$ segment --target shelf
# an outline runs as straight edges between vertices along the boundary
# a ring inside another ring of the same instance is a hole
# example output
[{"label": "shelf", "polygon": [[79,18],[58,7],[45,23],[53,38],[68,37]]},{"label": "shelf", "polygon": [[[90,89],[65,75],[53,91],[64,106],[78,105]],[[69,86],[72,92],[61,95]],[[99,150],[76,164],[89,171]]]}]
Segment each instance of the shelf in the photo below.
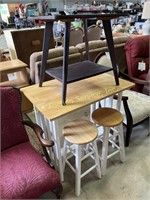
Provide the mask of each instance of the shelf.
[{"label": "shelf", "polygon": [[[97,64],[87,60],[88,61],[85,61],[69,65],[68,66],[68,72],[67,83],[69,83],[77,81],[94,76],[107,72],[112,70],[113,69],[102,65]],[[55,68],[51,68],[47,70],[46,71],[47,74],[56,79],[62,82],[62,67],[59,67]]]}]

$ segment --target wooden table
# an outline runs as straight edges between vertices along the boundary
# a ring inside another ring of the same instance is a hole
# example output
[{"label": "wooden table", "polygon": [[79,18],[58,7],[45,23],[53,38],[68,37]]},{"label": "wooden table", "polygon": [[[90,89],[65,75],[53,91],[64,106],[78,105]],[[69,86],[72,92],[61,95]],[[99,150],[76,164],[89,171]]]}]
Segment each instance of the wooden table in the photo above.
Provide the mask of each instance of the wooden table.
[{"label": "wooden table", "polygon": [[[46,68],[47,60],[49,45],[52,40],[53,36],[53,22],[59,20],[64,22],[65,23],[64,44],[64,53],[63,66],[61,72],[61,80],[60,77],[60,69],[58,69],[59,73],[57,73],[55,69],[55,71],[47,70],[47,73],[51,76],[57,79],[57,75],[59,74],[59,78],[58,78],[62,83],[62,104],[65,105],[66,103],[67,84],[68,82],[68,69],[70,69],[70,65],[68,68],[68,57],[69,49],[70,27],[70,23],[76,19],[74,18],[80,18],[83,22],[84,26],[85,44],[87,52],[87,60],[89,60],[88,35],[87,37],[87,20],[91,18],[94,18],[98,20],[102,20],[106,38],[107,42],[113,69],[116,85],[119,85],[118,71],[117,71],[115,55],[113,40],[112,36],[111,25],[110,20],[122,16],[127,15],[122,13],[121,14],[111,13],[103,14],[105,13],[83,13],[81,14],[60,15],[48,16],[42,16],[34,17],[34,19],[43,21],[46,23],[45,27],[44,36],[43,49],[42,64],[40,72],[40,81],[39,85],[41,88],[44,78],[45,70]],[[76,78],[74,81],[73,74],[76,73],[80,73],[80,69],[77,69],[76,72],[73,69],[73,73],[71,76],[72,81],[70,82],[76,81]],[[87,78],[86,71],[85,69],[85,73],[82,73],[82,79]],[[104,73],[105,71],[103,71],[99,70],[98,75],[99,74]],[[94,62],[93,64],[93,66],[90,62],[89,64],[93,70]],[[94,76],[98,74],[96,74],[92,72],[90,76]],[[78,65],[81,69],[82,67],[79,62]],[[106,73],[107,72],[107,68],[106,67]]]},{"label": "wooden table", "polygon": [[[12,60],[0,62],[0,69],[1,77],[0,86],[11,86],[19,88],[24,87],[29,85],[29,82],[27,74],[27,69],[26,71],[27,64],[18,59],[13,59],[15,60]],[[8,78],[9,74],[13,74],[13,76],[12,80],[8,80],[10,79]]]},{"label": "wooden table", "polygon": [[[62,137],[60,133],[59,126],[63,127],[67,120],[72,120],[73,118],[77,118],[76,112],[89,106],[94,103],[118,93],[120,94],[119,96],[121,97],[121,92],[133,86],[134,84],[126,80],[120,79],[120,84],[117,86],[115,83],[114,77],[107,73],[92,77],[72,83],[68,84],[68,95],[66,107],[61,104],[61,83],[56,80],[48,81],[43,83],[43,87],[39,87],[38,85],[34,85],[29,87],[23,88],[22,91],[29,100],[33,103],[35,110],[35,114],[37,123],[42,127],[45,132],[45,134],[48,133],[47,137],[51,137],[54,141],[56,165],[57,165],[62,181],[64,180],[62,164],[61,149],[61,137]],[[78,117],[80,119],[80,113]],[[60,123],[61,118],[62,119],[61,124]]]}]

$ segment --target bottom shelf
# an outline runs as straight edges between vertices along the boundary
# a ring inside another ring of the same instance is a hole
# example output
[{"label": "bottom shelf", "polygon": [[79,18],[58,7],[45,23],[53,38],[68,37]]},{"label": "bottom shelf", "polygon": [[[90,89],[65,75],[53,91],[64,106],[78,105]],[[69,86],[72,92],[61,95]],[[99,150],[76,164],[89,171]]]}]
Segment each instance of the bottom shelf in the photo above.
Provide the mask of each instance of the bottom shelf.
[{"label": "bottom shelf", "polygon": [[[67,83],[69,83],[77,81],[94,76],[107,72],[112,70],[113,69],[102,65],[97,64],[87,60],[86,61],[80,62],[73,64],[68,65],[68,72]],[[57,79],[62,82],[62,67],[58,67],[56,68],[51,68],[47,70],[46,71],[47,74],[56,79]]]}]

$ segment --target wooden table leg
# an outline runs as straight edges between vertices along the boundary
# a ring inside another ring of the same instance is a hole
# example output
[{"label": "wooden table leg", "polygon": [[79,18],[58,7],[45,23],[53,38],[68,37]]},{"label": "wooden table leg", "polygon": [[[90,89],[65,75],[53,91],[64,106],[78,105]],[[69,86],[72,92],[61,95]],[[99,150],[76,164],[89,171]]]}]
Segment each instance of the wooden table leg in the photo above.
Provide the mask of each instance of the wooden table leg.
[{"label": "wooden table leg", "polygon": [[44,33],[43,43],[43,47],[42,62],[40,72],[40,76],[39,87],[42,87],[42,84],[44,80],[45,72],[47,61],[48,54],[49,48],[54,48],[55,44],[54,46],[53,30],[53,22],[46,22]]},{"label": "wooden table leg", "polygon": [[63,83],[62,90],[62,105],[65,105],[66,101],[67,84],[68,70],[68,62],[69,48],[70,32],[70,22],[65,22],[65,26],[64,41],[64,48],[63,61],[63,65],[62,80],[62,85]]},{"label": "wooden table leg", "polygon": [[85,41],[86,53],[86,59],[89,60],[90,60],[89,51],[89,45],[88,41],[87,28],[87,19],[85,19],[83,20],[84,28],[84,37]]},{"label": "wooden table leg", "polygon": [[110,20],[103,20],[103,24],[106,38],[109,51],[112,64],[113,68],[114,75],[116,83],[116,85],[119,85],[118,70],[117,71],[116,61],[115,52],[113,40],[111,26]]}]

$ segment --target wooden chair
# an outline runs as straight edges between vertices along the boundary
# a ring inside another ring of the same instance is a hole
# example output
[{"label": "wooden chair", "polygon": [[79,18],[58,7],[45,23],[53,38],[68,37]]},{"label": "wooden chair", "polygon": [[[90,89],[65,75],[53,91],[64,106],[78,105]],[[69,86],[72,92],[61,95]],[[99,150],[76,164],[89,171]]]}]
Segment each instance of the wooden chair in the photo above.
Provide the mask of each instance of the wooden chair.
[{"label": "wooden chair", "polygon": [[[120,110],[124,117],[123,123],[126,127],[126,136],[125,145],[128,146],[129,146],[130,139],[133,127],[137,126],[150,116],[150,96],[134,91],[130,90],[127,90],[123,92],[121,106]],[[109,67],[112,67],[111,64],[109,57],[106,56],[105,52],[102,53],[101,53],[95,58],[95,62],[100,64],[104,64]],[[117,96],[115,96],[113,102],[112,106],[115,108],[116,108],[117,101]],[[119,74],[122,75],[122,72]],[[119,67],[118,65],[118,69],[120,69]]]},{"label": "wooden chair", "polygon": [[[95,25],[92,25],[88,27],[87,33],[88,41],[99,40],[102,32],[102,30],[99,26]],[[83,35],[83,39],[84,41],[84,37]]]},{"label": "wooden chair", "polygon": [[[39,126],[35,124],[30,121],[23,121],[21,113],[21,98],[19,90],[9,87],[0,87],[1,97],[1,154],[1,161],[0,172],[1,182],[0,193],[2,199],[36,199],[45,193],[51,191],[55,193],[58,199],[60,198],[62,187],[60,182],[60,178],[58,174],[51,165],[51,161],[46,149],[47,147],[51,149],[54,144],[53,141],[44,139],[42,130]],[[36,151],[30,143],[27,132],[25,126],[31,127],[36,134],[43,148],[45,159]]]},{"label": "wooden chair", "polygon": [[[83,29],[79,27],[77,28],[72,28],[70,31],[70,37],[69,46],[76,46],[78,44],[83,43]],[[64,46],[64,36],[62,39],[62,46]]]}]

